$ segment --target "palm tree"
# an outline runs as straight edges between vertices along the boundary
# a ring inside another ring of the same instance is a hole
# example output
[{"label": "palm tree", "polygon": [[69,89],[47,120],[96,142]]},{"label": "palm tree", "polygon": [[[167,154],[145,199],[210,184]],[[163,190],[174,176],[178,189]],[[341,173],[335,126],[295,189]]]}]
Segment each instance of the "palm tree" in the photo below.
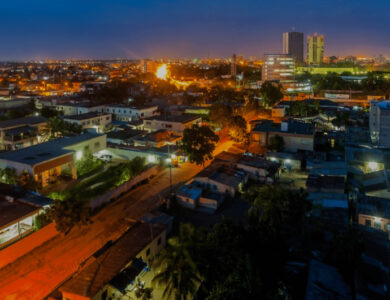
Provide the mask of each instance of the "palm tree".
[{"label": "palm tree", "polygon": [[153,265],[158,272],[153,278],[152,283],[155,284],[165,286],[163,294],[163,298],[168,299],[172,296],[174,296],[176,300],[185,300],[187,297],[195,294],[201,281],[198,270],[186,246],[181,243],[178,238],[171,238],[168,242],[167,246],[156,259]]}]

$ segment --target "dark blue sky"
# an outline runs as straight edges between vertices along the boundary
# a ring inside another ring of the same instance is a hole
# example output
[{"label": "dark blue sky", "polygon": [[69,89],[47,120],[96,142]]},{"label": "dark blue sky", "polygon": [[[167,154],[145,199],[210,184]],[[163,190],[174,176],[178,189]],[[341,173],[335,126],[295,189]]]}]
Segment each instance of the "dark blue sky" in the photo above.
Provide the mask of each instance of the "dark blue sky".
[{"label": "dark blue sky", "polygon": [[307,34],[317,33],[325,35],[325,55],[363,54],[367,55],[390,54],[390,29],[389,22],[390,0],[236,0],[79,0],[1,0],[0,5],[0,60],[21,59],[66,58],[94,58],[189,57],[230,56],[233,52],[247,56],[252,55],[260,57],[265,53],[274,53],[281,52],[282,44],[282,32],[294,28]]}]

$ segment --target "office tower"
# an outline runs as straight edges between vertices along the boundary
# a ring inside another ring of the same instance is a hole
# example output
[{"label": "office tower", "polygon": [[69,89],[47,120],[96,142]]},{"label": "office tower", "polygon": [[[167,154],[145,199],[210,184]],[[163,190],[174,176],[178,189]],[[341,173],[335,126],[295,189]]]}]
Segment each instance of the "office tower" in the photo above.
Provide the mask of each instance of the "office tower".
[{"label": "office tower", "polygon": [[295,64],[295,60],[293,56],[288,54],[266,54],[263,61],[262,76],[262,81],[272,80],[276,81],[285,82],[293,81],[294,79]]},{"label": "office tower", "polygon": [[157,65],[154,61],[147,59],[142,59],[140,62],[140,69],[142,73],[154,73],[157,69]]},{"label": "office tower", "polygon": [[307,39],[307,64],[312,65],[321,65],[323,61],[324,51],[324,36],[318,36],[316,33],[312,36],[308,36]]},{"label": "office tower", "polygon": [[379,146],[390,147],[390,100],[384,100],[380,102],[372,101],[370,104],[369,120],[369,124],[371,139],[372,143]]},{"label": "office tower", "polygon": [[302,63],[304,60],[304,34],[299,32],[286,32],[284,33],[283,34],[283,54],[289,54],[293,56],[296,60],[296,62]]},{"label": "office tower", "polygon": [[232,58],[231,59],[231,76],[236,76],[237,74],[237,58],[236,54],[233,54]]}]

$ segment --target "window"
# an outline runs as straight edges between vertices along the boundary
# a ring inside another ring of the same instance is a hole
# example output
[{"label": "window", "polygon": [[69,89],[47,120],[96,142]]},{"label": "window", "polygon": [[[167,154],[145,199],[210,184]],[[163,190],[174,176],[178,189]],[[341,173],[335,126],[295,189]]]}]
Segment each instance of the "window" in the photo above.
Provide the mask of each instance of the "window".
[{"label": "window", "polygon": [[146,253],[147,258],[150,254],[150,248],[148,248],[146,252]]},{"label": "window", "polygon": [[365,225],[371,227],[371,220],[366,219],[365,221]]},{"label": "window", "polygon": [[381,229],[381,222],[374,222],[374,228],[377,229]]},{"label": "window", "polygon": [[[159,237],[157,243],[157,245],[160,245],[161,243],[161,237]],[[388,226],[389,226],[389,225],[388,224]]]}]

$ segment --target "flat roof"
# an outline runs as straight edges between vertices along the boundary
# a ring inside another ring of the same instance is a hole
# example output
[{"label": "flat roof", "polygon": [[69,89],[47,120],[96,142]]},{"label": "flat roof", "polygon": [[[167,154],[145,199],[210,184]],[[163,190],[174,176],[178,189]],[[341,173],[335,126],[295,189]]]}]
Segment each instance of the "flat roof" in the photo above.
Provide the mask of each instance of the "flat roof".
[{"label": "flat roof", "polygon": [[193,115],[188,115],[184,114],[182,115],[169,115],[167,116],[161,115],[143,119],[146,120],[153,120],[170,122],[183,123],[187,123],[201,118],[201,116]]},{"label": "flat roof", "polygon": [[65,149],[65,147],[80,143],[103,135],[105,134],[84,133],[76,136],[69,137],[65,137],[57,139],[47,142],[35,145],[17,150],[3,153],[0,154],[0,160],[5,160],[17,162],[28,165],[32,166],[67,154],[73,153],[72,150]]},{"label": "flat roof", "polygon": [[288,119],[290,120],[284,122],[288,124],[286,131],[282,131],[280,123],[275,123],[271,120],[265,120],[262,122],[258,124],[257,123],[252,131],[253,132],[276,132],[281,134],[285,133],[294,134],[307,135],[311,136],[314,135],[314,126],[310,124],[308,124],[298,121],[292,119]]},{"label": "flat roof", "polygon": [[117,241],[109,247],[103,247],[102,251],[98,251],[96,260],[90,264],[84,269],[64,284],[59,290],[63,292],[92,298],[107,284],[132,260],[152,241],[151,236],[151,230],[155,238],[165,230],[166,226],[158,224],[137,223]]},{"label": "flat roof", "polygon": [[91,112],[89,112],[87,113],[75,115],[68,115],[61,117],[66,120],[66,119],[71,120],[82,120],[89,119],[101,116],[103,116],[112,115],[109,113]]},{"label": "flat roof", "polygon": [[30,116],[28,117],[18,118],[10,120],[0,121],[0,129],[2,129],[19,126],[28,125],[32,125],[36,124],[43,123],[47,122],[47,119],[41,116]]},{"label": "flat roof", "polygon": [[0,195],[0,228],[6,227],[14,222],[30,215],[40,210],[40,208],[38,207],[16,201],[12,202],[6,200],[4,195]]}]

